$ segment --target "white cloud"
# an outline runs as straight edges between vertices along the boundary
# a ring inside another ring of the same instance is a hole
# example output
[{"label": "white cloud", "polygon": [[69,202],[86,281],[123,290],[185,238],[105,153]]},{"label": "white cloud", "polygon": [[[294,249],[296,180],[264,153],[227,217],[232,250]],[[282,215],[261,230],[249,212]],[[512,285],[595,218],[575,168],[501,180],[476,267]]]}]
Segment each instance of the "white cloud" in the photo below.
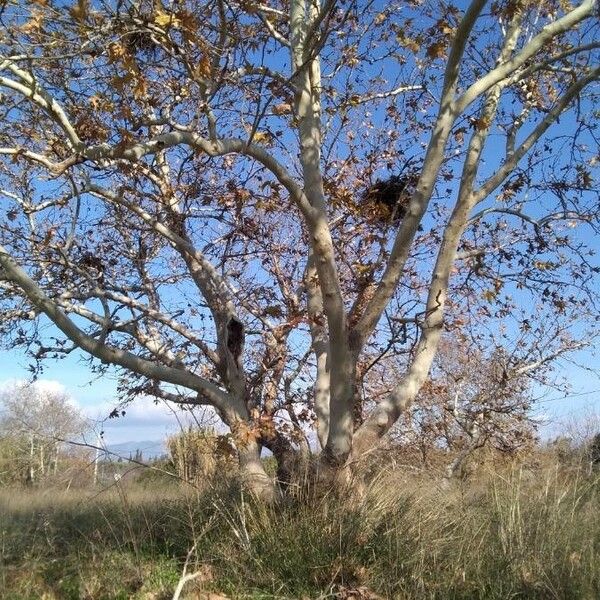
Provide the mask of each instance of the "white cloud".
[{"label": "white cloud", "polygon": [[[187,411],[177,405],[160,401],[156,403],[152,397],[141,397],[122,407],[115,402],[107,401],[91,406],[86,406],[84,410],[85,414],[97,423],[96,429],[100,429],[107,434],[112,433],[112,437],[117,436],[119,440],[140,439],[160,439],[181,429],[198,422],[211,426],[215,420],[214,411],[208,409],[204,411],[198,409],[195,413],[196,419]],[[108,417],[115,408],[119,411],[119,415],[116,419]],[[125,411],[124,415],[120,415],[121,410]]]},{"label": "white cloud", "polygon": [[67,392],[66,387],[61,382],[54,380],[39,379],[31,383],[23,379],[5,379],[0,381],[0,392],[18,386],[25,385],[29,385],[41,391],[56,392],[62,393]]},{"label": "white cloud", "polygon": [[153,399],[148,397],[141,397],[121,407],[116,401],[104,401],[99,404],[85,406],[83,409],[88,417],[102,420],[108,418],[109,414],[115,409],[125,411],[125,416],[115,420],[115,422],[122,421],[135,422],[141,424],[153,424],[168,421],[177,420],[175,414],[181,418],[185,418],[185,413],[177,408],[171,408],[163,402],[155,403]]},{"label": "white cloud", "polygon": [[8,379],[0,380],[0,394],[9,391],[15,387],[30,386],[37,391],[41,393],[48,393],[65,394],[69,403],[73,406],[79,408],[78,404],[70,392],[64,384],[57,380],[51,379],[39,379],[33,382],[22,379],[18,379]]}]

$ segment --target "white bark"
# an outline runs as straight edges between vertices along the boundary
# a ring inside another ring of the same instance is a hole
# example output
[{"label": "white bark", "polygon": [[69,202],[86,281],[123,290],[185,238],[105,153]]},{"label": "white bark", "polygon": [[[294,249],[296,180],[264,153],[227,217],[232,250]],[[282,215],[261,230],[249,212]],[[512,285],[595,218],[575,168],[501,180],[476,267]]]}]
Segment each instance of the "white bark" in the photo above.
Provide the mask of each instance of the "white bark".
[{"label": "white bark", "polygon": [[240,471],[243,486],[259,498],[268,502],[273,502],[276,498],[276,493],[273,480],[266,473],[260,457],[260,447],[255,441],[249,440],[245,443],[238,444],[238,448]]},{"label": "white bark", "polygon": [[553,38],[571,29],[594,12],[596,8],[596,0],[586,0],[556,21],[545,26],[540,33],[533,38],[515,57],[500,64],[495,68],[469,87],[457,101],[457,110],[462,111],[475,100],[494,86],[514,73],[539,51]]},{"label": "white bark", "polygon": [[308,7],[304,0],[292,0],[290,7],[290,15],[292,66],[295,76],[294,82],[296,86],[295,109],[300,139],[300,156],[304,185],[304,193],[312,209],[307,220],[311,246],[323,301],[323,310],[327,319],[329,335],[329,371],[330,375],[329,404],[329,424],[325,453],[329,457],[346,456],[350,450],[352,431],[352,403],[354,379],[354,359],[349,347],[347,317],[337,269],[333,242],[328,224],[320,161],[321,141],[320,106],[320,72],[318,56],[307,56],[307,32],[320,16],[318,5]]},{"label": "white bark", "polygon": [[461,61],[467,41],[478,17],[485,4],[485,0],[473,0],[465,14],[458,28],[452,47],[445,72],[443,90],[438,116],[429,143],[422,168],[422,172],[398,232],[384,272],[372,298],[355,328],[359,347],[362,347],[374,329],[395,291],[407,260],[416,233],[429,204],[439,172],[445,156],[445,149],[453,124],[459,115],[454,104],[454,95],[458,79]]},{"label": "white bark", "polygon": [[319,285],[318,276],[314,262],[314,253],[309,249],[309,256],[305,273],[304,280],[307,297],[307,308],[312,340],[312,347],[316,360],[316,373],[314,391],[314,406],[317,419],[317,437],[322,450],[326,446],[329,429],[330,380],[329,361],[329,341],[324,320],[322,295]]},{"label": "white bark", "polygon": [[[44,112],[62,132],[72,155],[60,162],[20,147],[0,148],[0,153],[31,160],[57,175],[76,164],[88,162],[101,166],[127,161],[145,168],[142,158],[155,154],[160,174],[147,170],[146,176],[164,192],[166,208],[176,213],[180,208],[168,196],[170,174],[164,152],[182,144],[212,157],[236,153],[261,163],[284,187],[304,219],[309,241],[305,282],[308,315],[316,364],[315,406],[318,422],[318,437],[327,460],[338,465],[353,451],[353,457],[371,448],[415,398],[429,371],[440,338],[449,279],[459,243],[474,207],[500,185],[550,126],[586,85],[600,77],[599,69],[585,71],[516,149],[511,143],[505,160],[497,172],[475,190],[476,177],[484,145],[504,86],[544,66],[530,61],[549,41],[577,25],[595,11],[595,0],[587,0],[541,31],[513,56],[519,33],[516,22],[510,27],[497,66],[459,94],[456,87],[466,46],[486,0],[472,0],[456,32],[447,64],[439,110],[425,156],[422,173],[396,236],[382,276],[361,315],[357,308],[358,324],[350,327],[336,261],[336,255],[328,218],[321,163],[321,79],[319,51],[327,35],[327,26],[335,1],[291,0],[289,18],[290,36],[287,40],[266,16],[281,18],[282,12],[259,4],[256,9],[271,37],[290,49],[292,63],[290,80],[283,83],[294,92],[294,121],[299,133],[302,183],[262,145],[240,138],[218,138],[214,116],[207,107],[208,139],[184,128],[166,133],[152,114],[148,118],[150,139],[126,146],[105,144],[84,146],[66,112],[31,74],[7,59],[1,65],[0,85],[22,96]],[[74,344],[99,360],[128,369],[150,379],[179,385],[196,392],[217,408],[231,428],[250,421],[242,362],[227,351],[227,325],[236,316],[234,300],[225,280],[184,232],[176,231],[124,196],[88,183],[84,191],[125,207],[166,240],[178,252],[214,317],[218,349],[214,351],[154,305],[134,308],[195,343],[218,369],[225,389],[178,366],[169,349],[165,349],[157,327],[144,336],[122,322],[109,323],[119,331],[133,336],[160,361],[154,362],[112,346],[80,329],[67,314],[75,313],[98,325],[108,326],[107,318],[64,296],[52,301],[4,249],[0,247],[0,267],[4,276],[22,290],[37,311],[45,313]],[[429,287],[420,339],[407,374],[354,435],[352,414],[357,358],[392,298],[400,280],[420,224],[428,208],[446,153],[447,142],[455,122],[474,101],[485,96],[481,122],[487,124],[476,131],[469,144],[456,205],[445,229]],[[269,484],[260,460],[257,443],[240,444],[240,460],[243,476],[255,480],[257,488],[266,494]],[[390,97],[419,86],[402,86],[388,92],[359,97],[359,103]],[[212,81],[199,82],[202,97],[208,97]],[[274,405],[277,384],[269,388],[270,405]],[[263,69],[262,74],[281,81],[281,75]],[[253,69],[243,67],[236,74],[239,79]],[[222,14],[223,40],[229,34]],[[105,302],[109,295],[96,297]]]},{"label": "white bark", "polygon": [[194,390],[203,394],[217,407],[226,410],[230,410],[230,400],[225,392],[212,383],[198,376],[179,369],[159,365],[144,359],[124,350],[106,345],[85,333],[58,308],[57,304],[46,296],[41,289],[14,260],[2,246],[0,246],[0,265],[6,277],[20,287],[32,304],[41,312],[47,315],[62,332],[80,348],[103,362],[120,366],[150,378],[175,384]]},{"label": "white bark", "polygon": [[[445,229],[430,283],[421,337],[417,346],[414,358],[405,377],[394,389],[390,397],[381,402],[357,433],[354,451],[355,458],[368,448],[376,444],[378,439],[387,432],[402,412],[408,408],[425,382],[434,359],[442,332],[444,308],[451,270],[455,260],[460,239],[468,222],[470,211],[476,203],[472,190],[486,139],[499,102],[502,86],[498,85],[489,94],[482,110],[481,121],[488,124],[475,132],[471,139],[465,160],[456,205]],[[517,21],[507,34],[499,62],[505,61],[513,50],[518,38],[519,28]]]}]

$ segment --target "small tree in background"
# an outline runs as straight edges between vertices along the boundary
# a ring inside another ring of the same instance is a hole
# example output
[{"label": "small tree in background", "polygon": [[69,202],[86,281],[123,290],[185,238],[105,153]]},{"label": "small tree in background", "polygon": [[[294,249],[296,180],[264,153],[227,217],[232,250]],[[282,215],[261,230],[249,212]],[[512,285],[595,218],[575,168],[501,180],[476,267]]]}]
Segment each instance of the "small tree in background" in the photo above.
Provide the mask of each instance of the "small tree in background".
[{"label": "small tree in background", "polygon": [[88,430],[89,424],[67,393],[46,388],[40,383],[17,383],[4,389],[0,395],[0,437],[3,445],[11,449],[11,454],[13,478],[32,484],[59,473],[60,462],[66,442],[71,439],[77,440]]},{"label": "small tree in background", "polygon": [[[552,359],[524,361],[498,347],[490,355],[476,348],[472,341],[460,343],[448,336],[441,343],[429,377],[412,408],[398,422],[391,432],[391,439],[412,461],[419,460],[425,467],[445,463],[445,475],[450,477],[459,473],[464,463],[480,449],[487,448],[510,456],[532,447],[536,439],[536,424],[531,415],[534,400],[532,389],[533,381],[543,379],[550,367]],[[370,394],[385,394],[387,390],[377,391],[395,369],[392,363],[381,368],[387,376],[378,378]]]},{"label": "small tree in background", "polygon": [[597,469],[600,468],[600,432],[593,437],[590,443],[588,452],[590,461],[593,468]]},{"label": "small tree in background", "polygon": [[4,431],[0,435],[0,485],[7,485],[15,483],[23,483],[28,479],[29,473],[28,465],[29,463],[28,446],[27,439],[17,434]]},{"label": "small tree in background", "polygon": [[600,414],[592,403],[591,405],[580,407],[561,419],[555,430],[555,437],[549,442],[549,447],[552,451],[557,462],[562,465],[577,468],[584,466],[587,470],[592,471],[597,463],[596,454],[599,440],[600,422]]}]

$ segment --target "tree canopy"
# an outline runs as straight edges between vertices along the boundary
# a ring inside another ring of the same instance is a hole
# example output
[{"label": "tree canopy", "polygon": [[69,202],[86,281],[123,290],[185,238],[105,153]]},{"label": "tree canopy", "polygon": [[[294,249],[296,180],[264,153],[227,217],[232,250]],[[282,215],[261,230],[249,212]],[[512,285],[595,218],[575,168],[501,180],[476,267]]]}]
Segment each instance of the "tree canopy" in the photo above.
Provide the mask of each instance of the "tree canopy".
[{"label": "tree canopy", "polygon": [[[309,429],[314,424],[325,468],[336,470],[370,450],[414,401],[426,380],[441,339],[469,340],[489,353],[501,347],[508,372],[541,373],[552,359],[589,341],[597,318],[597,263],[592,248],[599,225],[600,207],[594,179],[598,164],[598,6],[594,1],[528,0],[454,2],[272,1],[94,1],[19,0],[2,3],[0,43],[0,278],[1,332],[6,343],[25,347],[35,362],[82,350],[95,368],[118,367],[124,397],[148,394],[178,403],[211,405],[231,430],[243,471],[258,491],[271,489],[259,459],[260,447],[269,447],[284,465],[294,448],[311,448]],[[386,394],[374,399],[367,393],[381,373],[395,374]]]}]

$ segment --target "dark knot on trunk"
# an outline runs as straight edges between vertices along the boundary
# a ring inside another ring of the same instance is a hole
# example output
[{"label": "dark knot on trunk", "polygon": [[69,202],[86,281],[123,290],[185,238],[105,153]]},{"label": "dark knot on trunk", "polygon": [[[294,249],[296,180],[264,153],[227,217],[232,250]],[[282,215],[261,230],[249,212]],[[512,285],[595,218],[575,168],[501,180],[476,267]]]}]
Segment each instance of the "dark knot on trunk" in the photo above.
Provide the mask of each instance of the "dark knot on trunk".
[{"label": "dark knot on trunk", "polygon": [[235,362],[238,363],[241,357],[243,351],[245,336],[243,323],[233,315],[228,322],[227,327],[227,347]]}]

